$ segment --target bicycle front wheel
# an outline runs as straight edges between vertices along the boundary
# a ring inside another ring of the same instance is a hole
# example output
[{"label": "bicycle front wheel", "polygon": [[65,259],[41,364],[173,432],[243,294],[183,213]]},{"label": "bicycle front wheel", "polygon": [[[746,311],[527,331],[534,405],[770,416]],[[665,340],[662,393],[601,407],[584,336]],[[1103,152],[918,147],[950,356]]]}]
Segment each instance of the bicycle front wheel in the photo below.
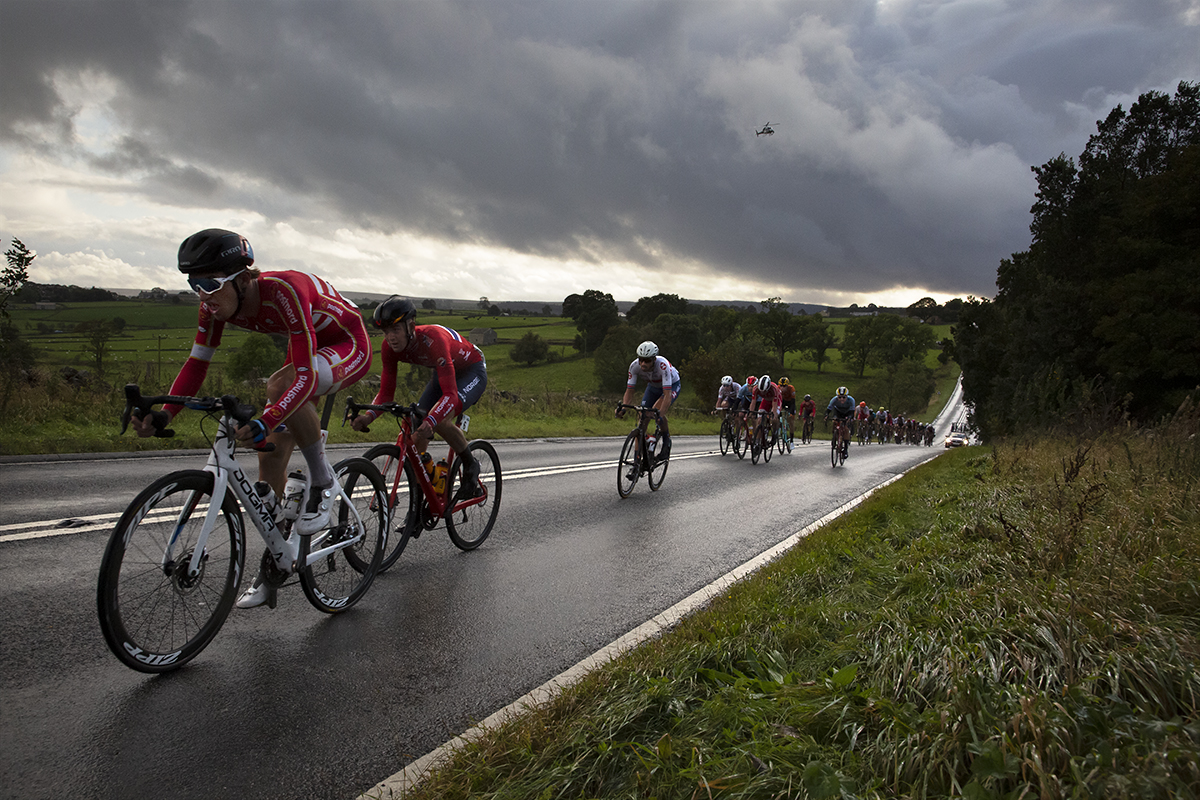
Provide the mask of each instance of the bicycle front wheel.
[{"label": "bicycle front wheel", "polygon": [[838,438],[835,434],[831,441],[831,460],[832,466],[836,468],[839,464],[840,448],[840,444]]},{"label": "bicycle front wheel", "polygon": [[301,564],[300,581],[305,594],[314,607],[325,613],[338,613],[352,607],[368,589],[377,572],[387,544],[389,522],[387,495],[382,477],[376,467],[364,458],[354,457],[342,461],[332,467],[342,492],[332,499],[329,529],[302,538],[300,549]]},{"label": "bicycle front wheel", "polygon": [[764,463],[769,463],[776,445],[777,440],[775,430],[772,426],[770,436],[765,429],[762,433],[762,455]]},{"label": "bicycle front wheel", "polygon": [[502,491],[502,475],[500,461],[494,447],[486,441],[474,441],[469,444],[468,450],[479,465],[480,470],[477,488],[480,494],[475,498],[458,497],[462,481],[462,459],[457,460],[449,477],[450,497],[455,499],[445,517],[450,540],[461,550],[468,551],[477,548],[487,537],[492,529],[499,511]]},{"label": "bicycle front wheel", "polygon": [[727,454],[730,448],[732,439],[732,431],[728,419],[722,421],[721,428],[719,434],[719,447],[722,455]]},{"label": "bicycle front wheel", "polygon": [[743,424],[736,424],[735,435],[733,446],[736,454],[740,460],[744,458],[749,447],[749,439],[748,434]]},{"label": "bicycle front wheel", "polygon": [[641,454],[639,444],[639,431],[635,430],[629,434],[624,443],[618,464],[617,485],[619,496],[624,499],[631,494],[641,474]]},{"label": "bicycle front wheel", "polygon": [[411,467],[405,460],[401,448],[395,444],[379,444],[366,451],[363,456],[377,467],[383,477],[388,509],[388,532],[387,543],[382,556],[378,572],[382,573],[391,567],[400,557],[409,541],[414,528],[413,521],[417,519],[422,494]]},{"label": "bicycle front wheel", "polygon": [[244,562],[244,530],[239,506],[231,493],[226,492],[214,527],[203,546],[196,574],[188,572],[212,498],[213,475],[201,470],[186,470],[163,476],[140,493],[121,516],[110,537],[101,562],[97,594],[99,621],[106,643],[119,660],[132,669],[147,673],[167,672],[183,666],[205,648],[220,630],[235,600]]}]

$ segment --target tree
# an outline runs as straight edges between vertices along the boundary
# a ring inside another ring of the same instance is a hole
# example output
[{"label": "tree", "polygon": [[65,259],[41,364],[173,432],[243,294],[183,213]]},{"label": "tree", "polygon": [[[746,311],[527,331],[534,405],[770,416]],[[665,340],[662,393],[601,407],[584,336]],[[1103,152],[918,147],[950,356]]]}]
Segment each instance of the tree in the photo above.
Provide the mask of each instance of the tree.
[{"label": "tree", "polygon": [[862,377],[867,366],[875,366],[883,363],[886,355],[890,353],[899,333],[901,318],[891,314],[880,314],[872,316],[857,317],[848,321],[845,326],[843,340],[841,346],[841,360],[855,370],[857,376]]},{"label": "tree", "polygon": [[248,382],[266,379],[283,365],[283,356],[273,339],[267,334],[255,332],[249,334],[244,342],[230,357],[227,366],[228,375],[233,381]]},{"label": "tree", "polygon": [[9,300],[20,291],[28,279],[28,267],[36,257],[19,239],[13,238],[11,248],[5,252],[7,264],[0,275],[0,318],[7,321],[10,317],[7,307]]},{"label": "tree", "polygon": [[805,319],[806,332],[801,345],[801,349],[806,358],[815,362],[819,374],[822,369],[823,365],[828,359],[828,350],[839,344],[835,332],[822,316],[814,315]]},{"label": "tree", "polygon": [[488,298],[485,296],[479,298],[478,305],[479,309],[485,311],[489,308],[490,303]]},{"label": "tree", "polygon": [[939,307],[937,302],[932,297],[925,297],[915,302],[907,307],[906,311],[909,316],[918,318],[922,323],[927,322],[937,312]]},{"label": "tree", "polygon": [[509,351],[510,358],[517,363],[524,363],[531,366],[536,362],[548,358],[550,349],[548,343],[535,332],[531,331],[525,334]]},{"label": "tree", "polygon": [[998,272],[995,301],[967,301],[954,328],[954,355],[963,369],[964,393],[975,414],[975,424],[987,435],[1001,435],[1071,415],[1098,403],[1124,406],[1136,418],[1150,420],[1174,409],[1200,382],[1200,256],[1196,244],[1200,236],[1200,84],[1180,82],[1174,97],[1152,91],[1140,96],[1127,112],[1119,105],[1100,123],[1076,162],[1062,154],[1034,170],[1037,180],[1030,248],[1001,261]]},{"label": "tree", "polygon": [[575,341],[575,348],[586,354],[592,352],[599,347],[612,327],[616,326],[619,321],[619,315],[616,303],[611,295],[597,290],[587,290],[582,295],[572,294],[565,298],[563,304],[563,313],[575,321],[579,332]]},{"label": "tree", "polygon": [[679,364],[700,346],[702,333],[699,318],[685,314],[665,313],[659,315],[651,326],[650,338],[659,346],[660,352],[674,364]]},{"label": "tree", "polygon": [[862,389],[861,398],[869,397],[874,399],[874,404],[882,404],[891,411],[905,415],[918,414],[927,407],[936,388],[936,381],[932,371],[917,359],[907,359],[896,363],[888,364],[883,373],[867,382]]},{"label": "tree", "polygon": [[594,353],[594,373],[602,390],[611,393],[622,393],[627,383],[629,365],[634,359],[637,345],[648,336],[649,330],[626,325],[612,327]]},{"label": "tree", "polygon": [[437,310],[437,305],[435,300],[430,298],[422,300],[422,308],[428,310]]},{"label": "tree", "polygon": [[631,307],[626,316],[628,322],[633,325],[646,325],[653,324],[661,314],[683,315],[688,313],[689,301],[674,294],[660,294],[649,297],[642,297]]},{"label": "tree", "polygon": [[759,375],[770,372],[775,364],[774,357],[765,342],[755,336],[744,339],[734,337],[724,340],[710,350],[701,348],[681,364],[680,370],[684,385],[694,391],[700,408],[710,408],[714,404],[721,377],[730,374],[738,383],[742,383],[748,375]]},{"label": "tree", "polygon": [[777,296],[762,301],[763,313],[756,315],[753,322],[754,329],[778,354],[778,366],[782,369],[785,365],[785,356],[788,351],[798,349],[803,342],[806,326],[804,320],[791,314],[786,304]]},{"label": "tree", "polygon": [[109,342],[114,333],[111,323],[107,320],[88,320],[77,324],[74,329],[76,333],[80,333],[84,337],[83,344],[83,352],[90,355],[97,373],[102,375],[104,371],[104,362],[109,350]]}]

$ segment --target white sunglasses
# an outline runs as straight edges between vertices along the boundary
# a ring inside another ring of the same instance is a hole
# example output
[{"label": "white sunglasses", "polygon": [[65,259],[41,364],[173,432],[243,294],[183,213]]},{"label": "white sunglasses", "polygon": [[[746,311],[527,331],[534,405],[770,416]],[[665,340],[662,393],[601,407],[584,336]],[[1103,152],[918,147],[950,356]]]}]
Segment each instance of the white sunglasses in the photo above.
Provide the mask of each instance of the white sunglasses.
[{"label": "white sunglasses", "polygon": [[198,294],[212,294],[218,291],[227,283],[233,280],[245,271],[244,269],[233,274],[222,277],[198,278],[189,276],[188,281],[191,288]]}]

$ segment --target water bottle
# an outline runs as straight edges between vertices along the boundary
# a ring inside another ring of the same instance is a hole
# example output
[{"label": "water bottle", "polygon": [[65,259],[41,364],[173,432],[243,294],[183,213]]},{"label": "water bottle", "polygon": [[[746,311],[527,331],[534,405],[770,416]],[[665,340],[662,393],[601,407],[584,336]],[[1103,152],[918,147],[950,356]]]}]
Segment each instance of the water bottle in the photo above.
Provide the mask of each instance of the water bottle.
[{"label": "water bottle", "polygon": [[438,461],[434,468],[432,482],[435,493],[441,494],[445,490],[448,468],[447,462],[443,459]]},{"label": "water bottle", "polygon": [[257,494],[262,500],[267,512],[272,518],[276,517],[278,506],[276,494],[271,486],[265,481],[259,480],[253,485]]},{"label": "water bottle", "polygon": [[647,440],[647,449],[650,456],[654,456],[657,441],[655,436],[648,436],[646,442]]},{"label": "water bottle", "polygon": [[296,470],[289,474],[285,485],[284,496],[281,511],[281,518],[287,520],[295,520],[299,518],[304,498],[304,494],[307,484],[306,477],[302,471]]},{"label": "water bottle", "polygon": [[435,474],[435,465],[430,454],[427,452],[423,452],[420,456],[421,462],[431,482],[434,480]]}]

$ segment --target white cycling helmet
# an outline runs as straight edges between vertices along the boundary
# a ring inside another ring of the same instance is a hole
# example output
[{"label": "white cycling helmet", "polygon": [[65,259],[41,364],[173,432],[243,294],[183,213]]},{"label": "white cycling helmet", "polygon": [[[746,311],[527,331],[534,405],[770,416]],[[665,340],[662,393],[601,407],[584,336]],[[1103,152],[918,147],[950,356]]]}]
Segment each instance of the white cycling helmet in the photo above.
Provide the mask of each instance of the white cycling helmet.
[{"label": "white cycling helmet", "polygon": [[644,341],[638,346],[636,351],[638,358],[653,358],[657,356],[659,352],[658,346],[653,341]]},{"label": "white cycling helmet", "polygon": [[840,398],[848,395],[848,390],[846,386],[842,386],[837,388],[837,394]]},{"label": "white cycling helmet", "polygon": [[770,387],[771,381],[769,375],[763,374],[758,380],[757,386],[760,387],[760,391]]},{"label": "white cycling helmet", "polygon": [[733,381],[732,376],[728,375],[721,378],[721,385],[728,386],[732,385]]}]

